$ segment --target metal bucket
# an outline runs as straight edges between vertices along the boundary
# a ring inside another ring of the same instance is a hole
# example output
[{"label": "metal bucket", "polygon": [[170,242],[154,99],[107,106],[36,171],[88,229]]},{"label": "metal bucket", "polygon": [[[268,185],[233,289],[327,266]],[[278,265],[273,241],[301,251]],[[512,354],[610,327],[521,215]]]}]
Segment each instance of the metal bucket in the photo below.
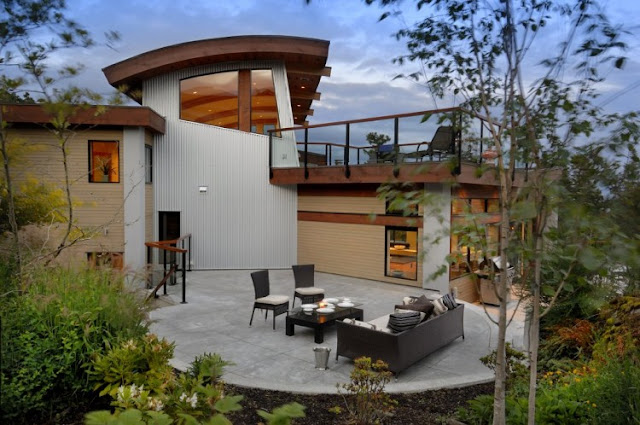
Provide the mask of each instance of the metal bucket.
[{"label": "metal bucket", "polygon": [[327,347],[315,347],[313,350],[315,354],[315,368],[321,370],[326,370],[328,367],[328,362],[329,356],[331,349]]}]

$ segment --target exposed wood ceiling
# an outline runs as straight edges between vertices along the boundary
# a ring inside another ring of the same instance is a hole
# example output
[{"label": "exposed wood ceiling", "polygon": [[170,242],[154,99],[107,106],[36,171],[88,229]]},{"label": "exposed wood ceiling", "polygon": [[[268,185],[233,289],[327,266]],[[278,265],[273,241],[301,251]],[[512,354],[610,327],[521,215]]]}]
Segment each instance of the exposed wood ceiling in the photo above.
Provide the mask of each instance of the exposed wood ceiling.
[{"label": "exposed wood ceiling", "polygon": [[283,61],[286,67],[291,97],[291,104],[296,125],[304,124],[308,115],[312,115],[311,103],[321,98],[317,88],[321,78],[330,75],[331,69],[326,66],[329,41],[307,38],[282,36],[241,36],[194,41],[170,46],[144,53],[106,67],[103,71],[109,83],[116,88],[126,87],[126,91],[134,100],[139,101],[143,81],[152,77],[174,71],[195,66],[225,62],[260,60],[272,60]]}]

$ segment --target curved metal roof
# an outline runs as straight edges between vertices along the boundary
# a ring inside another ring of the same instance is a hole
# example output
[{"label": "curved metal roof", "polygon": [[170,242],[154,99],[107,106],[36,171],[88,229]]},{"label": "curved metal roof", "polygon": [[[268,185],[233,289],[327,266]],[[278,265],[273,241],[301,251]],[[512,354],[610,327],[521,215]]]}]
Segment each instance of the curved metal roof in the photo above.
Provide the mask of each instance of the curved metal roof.
[{"label": "curved metal roof", "polygon": [[312,101],[320,99],[320,93],[316,92],[321,76],[330,76],[331,69],[326,66],[329,42],[324,40],[286,36],[257,36],[253,35],[201,40],[188,42],[165,47],[140,54],[104,68],[103,71],[109,83],[116,88],[125,86],[128,94],[137,101],[133,93],[140,92],[144,80],[166,73],[194,66],[225,62],[259,60],[282,60],[286,66],[295,124],[304,124],[307,115],[314,114],[310,108]]}]

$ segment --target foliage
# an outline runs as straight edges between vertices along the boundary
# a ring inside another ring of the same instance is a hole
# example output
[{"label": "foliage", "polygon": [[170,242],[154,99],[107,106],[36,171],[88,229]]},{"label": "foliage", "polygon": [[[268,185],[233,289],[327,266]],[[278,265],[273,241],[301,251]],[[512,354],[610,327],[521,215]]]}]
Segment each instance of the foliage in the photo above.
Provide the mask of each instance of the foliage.
[{"label": "foliage", "polygon": [[104,352],[111,342],[116,342],[143,334],[146,330],[144,323],[144,312],[134,295],[125,291],[123,276],[106,271],[84,270],[45,269],[33,271],[28,277],[28,291],[19,296],[9,296],[1,299],[2,333],[2,361],[1,368],[2,390],[1,408],[3,417],[17,423],[59,412],[73,405],[78,399],[92,393],[88,383],[87,365],[93,355]]},{"label": "foliage", "polygon": [[[392,374],[388,369],[388,365],[380,359],[374,362],[369,357],[361,357],[354,360],[354,368],[350,375],[352,382],[345,384],[338,384],[338,390],[343,389],[348,393],[343,395],[348,416],[348,423],[358,425],[369,425],[382,423],[391,416],[397,402],[390,397],[384,390],[385,385],[390,381]],[[334,413],[339,413],[340,409],[333,409]]]},{"label": "foliage", "polygon": [[[591,349],[583,349],[577,358],[560,357],[565,350],[559,350],[554,360],[559,367],[546,370],[539,376],[536,403],[536,423],[553,424],[637,424],[640,419],[640,339],[638,335],[640,324],[640,300],[636,297],[619,297],[606,304],[592,321],[577,320],[574,327],[559,328],[560,339],[570,346],[575,344],[590,345]],[[506,424],[525,424],[528,418],[526,376],[516,377],[516,384],[511,386],[506,399],[507,411]],[[470,424],[490,424],[493,416],[492,408],[493,396],[481,396],[469,402],[467,406],[456,413],[459,419]]]},{"label": "foliage", "polygon": [[191,378],[202,380],[204,382],[214,382],[219,380],[222,376],[224,368],[235,363],[223,360],[219,354],[213,353],[205,353],[202,355],[196,356],[186,373]]},{"label": "foliage", "polygon": [[[526,364],[524,363],[526,356],[524,353],[513,348],[510,343],[506,343],[506,362],[507,384],[508,390],[515,382],[520,381],[527,376],[528,370]],[[480,358],[480,361],[491,370],[495,370],[497,354],[495,350],[489,354]]]},{"label": "foliage", "polygon": [[390,140],[389,136],[385,134],[374,132],[369,132],[366,136],[367,141],[372,148],[373,149],[366,149],[365,151],[371,159],[376,160],[378,153],[378,148],[382,145]]},{"label": "foliage", "polygon": [[[92,379],[97,382],[95,388],[102,388],[101,394],[109,394],[113,400],[114,411],[97,411],[87,414],[85,423],[89,425],[108,424],[176,424],[180,425],[195,424],[225,425],[232,423],[226,418],[227,414],[241,409],[240,401],[244,397],[225,394],[224,383],[220,380],[224,367],[233,363],[225,361],[217,354],[206,353],[196,357],[186,372],[176,375],[169,362],[173,355],[174,345],[163,339],[159,340],[155,335],[147,335],[139,338],[126,341],[101,356],[96,356],[93,362]],[[296,403],[291,403],[274,409],[272,413],[261,411],[257,412],[271,424],[278,425],[289,425],[292,419],[304,416],[304,407]]]},{"label": "foliage", "polygon": [[161,394],[169,381],[173,378],[173,370],[168,362],[173,356],[174,344],[170,343],[164,339],[160,340],[153,334],[148,334],[136,340],[131,339],[101,355],[94,356],[90,373],[93,380],[98,382],[94,385],[94,390],[100,389],[100,396],[107,394],[113,397],[117,395],[118,389],[125,385],[141,386],[145,385],[150,392],[156,394]]},{"label": "foliage", "polygon": [[272,414],[258,409],[258,414],[263,418],[267,420],[267,425],[288,425],[292,423],[292,419],[305,417],[304,411],[305,407],[298,403],[293,402],[274,409]]}]

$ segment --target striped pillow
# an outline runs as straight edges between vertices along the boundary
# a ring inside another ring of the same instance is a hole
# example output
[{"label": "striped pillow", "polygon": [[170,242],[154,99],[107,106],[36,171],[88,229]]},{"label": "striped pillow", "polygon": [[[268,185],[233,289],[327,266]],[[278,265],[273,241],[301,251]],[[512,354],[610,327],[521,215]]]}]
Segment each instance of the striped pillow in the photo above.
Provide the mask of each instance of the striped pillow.
[{"label": "striped pillow", "polygon": [[388,328],[395,332],[402,332],[412,328],[419,324],[421,320],[420,312],[414,311],[408,311],[410,312],[392,313],[389,317]]}]

